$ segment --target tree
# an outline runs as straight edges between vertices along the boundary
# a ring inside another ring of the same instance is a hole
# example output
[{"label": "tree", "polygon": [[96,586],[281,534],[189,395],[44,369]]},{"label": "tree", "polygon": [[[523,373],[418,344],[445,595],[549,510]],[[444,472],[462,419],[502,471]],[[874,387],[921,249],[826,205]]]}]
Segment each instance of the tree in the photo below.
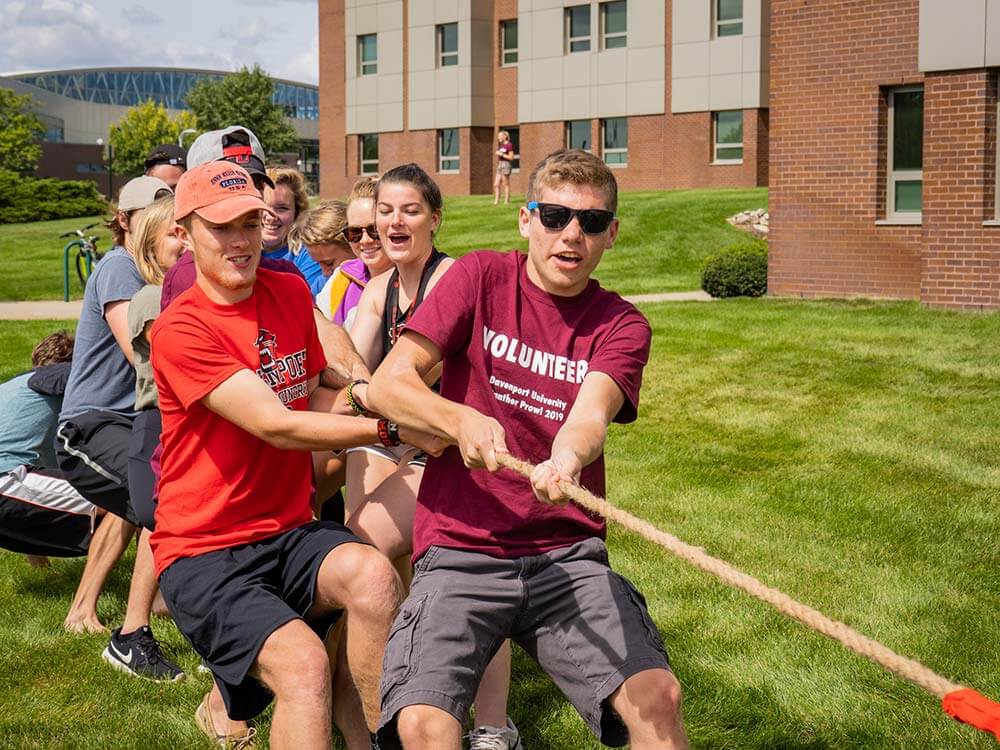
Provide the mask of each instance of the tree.
[{"label": "tree", "polygon": [[0,88],[0,168],[23,174],[33,171],[41,155],[41,147],[38,142],[46,131],[39,118],[30,110],[31,99],[30,95],[19,95],[6,88]]},{"label": "tree", "polygon": [[235,73],[226,75],[217,80],[202,80],[192,87],[186,96],[187,103],[196,116],[199,128],[205,130],[221,129],[233,125],[244,125],[254,132],[268,155],[297,150],[298,137],[294,129],[287,119],[283,108],[273,102],[274,81],[256,64],[252,70],[244,67]]},{"label": "tree", "polygon": [[124,117],[110,128],[109,141],[114,150],[112,167],[115,173],[132,176],[137,176],[143,172],[145,159],[152,148],[163,143],[175,143],[182,129],[194,127],[195,118],[191,112],[182,112],[176,117],[171,119],[165,106],[149,100],[128,110]]}]

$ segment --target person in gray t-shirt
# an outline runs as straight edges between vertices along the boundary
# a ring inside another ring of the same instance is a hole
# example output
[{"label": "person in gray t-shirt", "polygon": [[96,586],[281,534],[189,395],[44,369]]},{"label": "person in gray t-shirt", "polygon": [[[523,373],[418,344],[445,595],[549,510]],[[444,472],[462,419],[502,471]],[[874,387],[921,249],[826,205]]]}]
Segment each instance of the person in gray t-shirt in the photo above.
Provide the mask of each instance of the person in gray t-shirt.
[{"label": "person in gray t-shirt", "polygon": [[[134,528],[140,525],[128,492],[128,449],[135,417],[135,387],[134,356],[127,323],[128,302],[144,285],[133,256],[132,241],[142,210],[162,196],[172,192],[164,181],[146,175],[132,180],[122,188],[113,228],[118,245],[98,263],[86,286],[70,374],[56,435],[56,452],[59,466],[73,487],[90,502],[126,520]],[[173,680],[183,676],[181,670],[164,657],[149,627],[149,617],[157,589],[147,529],[140,532],[124,624],[113,632],[103,656],[115,668],[152,679]]]}]

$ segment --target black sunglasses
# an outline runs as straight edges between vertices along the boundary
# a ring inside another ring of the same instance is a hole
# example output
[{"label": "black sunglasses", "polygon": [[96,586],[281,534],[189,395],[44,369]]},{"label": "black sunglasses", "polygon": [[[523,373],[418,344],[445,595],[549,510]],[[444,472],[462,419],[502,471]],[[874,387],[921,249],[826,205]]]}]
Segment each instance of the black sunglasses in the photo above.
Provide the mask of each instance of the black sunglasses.
[{"label": "black sunglasses", "polygon": [[567,226],[575,215],[578,220],[581,229],[585,234],[596,235],[606,231],[615,217],[614,212],[601,209],[573,209],[557,204],[533,201],[526,204],[529,211],[537,210],[541,224],[547,229],[554,230],[560,230]]},{"label": "black sunglasses", "polygon": [[367,233],[372,240],[379,241],[379,237],[378,232],[374,224],[370,224],[366,226],[349,226],[344,229],[343,233],[348,242],[354,243],[362,241],[363,233]]}]

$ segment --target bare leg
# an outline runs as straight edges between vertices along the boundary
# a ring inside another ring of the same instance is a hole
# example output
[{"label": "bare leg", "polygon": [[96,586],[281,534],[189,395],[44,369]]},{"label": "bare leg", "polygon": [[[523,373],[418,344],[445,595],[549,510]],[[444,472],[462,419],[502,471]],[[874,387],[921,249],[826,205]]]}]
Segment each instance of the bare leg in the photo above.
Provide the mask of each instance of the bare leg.
[{"label": "bare leg", "polygon": [[376,550],[362,544],[341,544],[328,554],[318,573],[316,600],[306,618],[339,608],[346,609],[346,656],[354,683],[358,692],[369,732],[377,727],[379,712],[379,681],[381,676],[382,658],[390,627],[402,597],[400,581],[388,560]]},{"label": "bare leg", "polygon": [[495,178],[494,183],[494,205],[498,204],[499,200],[502,178],[502,174],[498,171]]},{"label": "bare leg", "polygon": [[331,739],[330,666],[322,640],[301,620],[292,620],[274,631],[265,641],[251,671],[257,677],[275,693],[275,704],[270,733],[270,747],[279,750],[290,748],[301,750],[309,748],[329,748]]},{"label": "bare leg", "polygon": [[676,677],[666,669],[649,669],[631,676],[611,695],[610,702],[629,730],[630,747],[634,750],[687,750],[688,744],[680,709],[681,689]]},{"label": "bare leg", "polygon": [[318,518],[320,514],[322,503],[334,495],[344,485],[346,476],[346,460],[343,454],[335,454],[330,451],[317,451],[312,453],[315,485],[316,485],[314,515]]},{"label": "bare leg", "polygon": [[343,617],[331,632],[326,643],[331,665],[336,665],[333,681],[333,720],[343,737],[347,750],[370,750],[370,740],[368,728],[365,722],[362,705],[352,678],[346,655],[346,648],[337,648],[345,641],[344,626],[345,622]]},{"label": "bare leg", "polygon": [[155,576],[155,568],[149,541],[150,531],[143,528],[140,532],[124,621],[120,631],[125,636],[148,624],[154,598],[158,590],[158,586]]},{"label": "bare leg", "polygon": [[347,455],[347,466],[345,490],[345,509],[348,520],[364,501],[367,495],[371,493],[388,477],[397,470],[397,462],[363,451],[356,451]]},{"label": "bare leg", "polygon": [[109,513],[101,520],[91,540],[85,566],[72,603],[63,625],[66,630],[77,633],[106,631],[106,627],[99,620],[96,610],[97,601],[107,577],[124,552],[136,531],[136,527],[119,517]]},{"label": "bare leg", "polygon": [[488,665],[482,677],[475,698],[475,727],[488,726],[502,728],[506,726],[507,704],[510,681],[511,649],[510,642],[505,640],[498,651]]},{"label": "bare leg", "polygon": [[397,727],[405,750],[459,750],[461,746],[461,724],[444,710],[428,705],[414,705],[402,708],[397,719]]},{"label": "bare leg", "polygon": [[398,469],[387,477],[371,492],[367,494],[359,505],[352,508],[348,521],[348,527],[363,540],[372,544],[391,560],[412,552],[412,531],[416,502],[416,497],[423,471],[421,467],[408,465],[403,458]]},{"label": "bare leg", "polygon": [[510,187],[509,176],[505,175],[503,178],[504,202],[505,204],[509,204],[510,200]]}]

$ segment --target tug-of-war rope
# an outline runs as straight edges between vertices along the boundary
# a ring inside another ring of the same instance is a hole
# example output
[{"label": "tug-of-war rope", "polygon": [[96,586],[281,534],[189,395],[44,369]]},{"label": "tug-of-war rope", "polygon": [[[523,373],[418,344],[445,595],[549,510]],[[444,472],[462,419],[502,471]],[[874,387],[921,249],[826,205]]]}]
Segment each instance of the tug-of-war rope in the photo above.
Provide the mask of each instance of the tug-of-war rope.
[{"label": "tug-of-war rope", "polygon": [[[830,619],[821,613],[722,561],[596,496],[579,486],[564,482],[560,485],[567,496],[586,509],[615,522],[723,581],[769,604],[782,613],[839,642],[847,648],[922,688],[940,699],[944,711],[955,719],[991,734],[1000,742],[1000,704],[967,687],[950,681],[918,662],[900,655],[878,642],[866,637],[846,624]],[[508,454],[496,454],[500,465],[529,478],[535,467]]]}]

